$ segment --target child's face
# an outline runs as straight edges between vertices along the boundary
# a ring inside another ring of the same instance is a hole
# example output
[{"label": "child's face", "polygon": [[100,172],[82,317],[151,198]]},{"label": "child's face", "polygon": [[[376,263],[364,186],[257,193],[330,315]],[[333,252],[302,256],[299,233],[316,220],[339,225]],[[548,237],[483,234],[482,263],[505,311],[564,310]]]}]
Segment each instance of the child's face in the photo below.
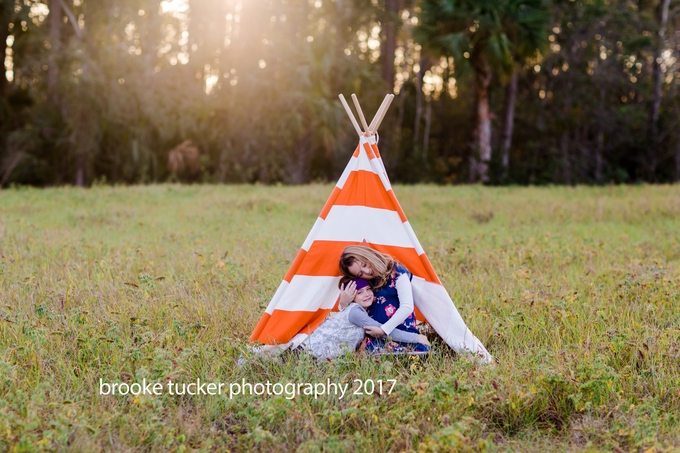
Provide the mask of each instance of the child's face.
[{"label": "child's face", "polygon": [[368,308],[372,305],[374,296],[373,292],[369,286],[366,286],[357,291],[354,300],[357,304],[364,308]]}]

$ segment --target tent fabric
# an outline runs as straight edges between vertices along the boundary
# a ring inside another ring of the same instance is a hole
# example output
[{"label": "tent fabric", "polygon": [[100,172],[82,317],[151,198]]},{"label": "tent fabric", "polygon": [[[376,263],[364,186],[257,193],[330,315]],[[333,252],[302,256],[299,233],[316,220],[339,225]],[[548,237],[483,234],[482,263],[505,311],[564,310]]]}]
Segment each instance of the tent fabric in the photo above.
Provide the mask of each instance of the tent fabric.
[{"label": "tent fabric", "polygon": [[250,341],[273,345],[298,346],[337,306],[339,292],[338,285],[341,275],[338,264],[343,249],[350,245],[365,245],[390,255],[405,265],[413,274],[414,303],[420,319],[424,318],[449,346],[459,353],[466,352],[476,354],[484,361],[491,362],[492,358],[480,341],[470,332],[432,267],[393,191],[377,146],[375,136],[361,137],[359,145],[353,155],[283,280],[250,337]]}]

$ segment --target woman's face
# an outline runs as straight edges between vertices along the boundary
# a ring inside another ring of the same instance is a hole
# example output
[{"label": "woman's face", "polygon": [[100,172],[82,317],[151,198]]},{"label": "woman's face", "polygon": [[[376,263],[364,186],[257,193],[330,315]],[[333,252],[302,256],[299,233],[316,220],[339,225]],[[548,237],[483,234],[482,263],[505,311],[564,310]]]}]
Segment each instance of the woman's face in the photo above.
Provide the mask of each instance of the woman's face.
[{"label": "woman's face", "polygon": [[374,271],[367,263],[357,260],[348,267],[349,272],[355,277],[358,278],[371,279],[374,275]]}]

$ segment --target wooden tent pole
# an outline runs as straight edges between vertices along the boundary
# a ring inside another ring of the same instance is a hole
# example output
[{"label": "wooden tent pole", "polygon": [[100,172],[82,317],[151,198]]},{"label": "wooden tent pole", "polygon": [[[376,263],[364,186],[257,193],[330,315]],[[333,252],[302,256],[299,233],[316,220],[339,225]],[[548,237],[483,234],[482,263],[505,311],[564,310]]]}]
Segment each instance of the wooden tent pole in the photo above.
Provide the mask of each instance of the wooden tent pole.
[{"label": "wooden tent pole", "polygon": [[368,133],[369,129],[369,128],[362,110],[357,97],[356,94],[352,94],[351,96],[358,114],[365,133]]},{"label": "wooden tent pole", "polygon": [[380,126],[392,101],[394,97],[393,93],[392,95],[389,95],[389,98],[387,104],[383,110],[380,117],[377,122],[373,133],[375,133]]},{"label": "wooden tent pole", "polygon": [[369,124],[369,129],[368,131],[369,135],[373,135],[375,131],[374,127],[377,119],[382,111],[386,103],[389,96],[390,95],[386,95],[375,115],[370,125]]},{"label": "wooden tent pole", "polygon": [[339,97],[343,106],[345,109],[357,133],[360,137],[364,135],[361,130],[352,112],[343,95],[341,94],[340,93]]}]

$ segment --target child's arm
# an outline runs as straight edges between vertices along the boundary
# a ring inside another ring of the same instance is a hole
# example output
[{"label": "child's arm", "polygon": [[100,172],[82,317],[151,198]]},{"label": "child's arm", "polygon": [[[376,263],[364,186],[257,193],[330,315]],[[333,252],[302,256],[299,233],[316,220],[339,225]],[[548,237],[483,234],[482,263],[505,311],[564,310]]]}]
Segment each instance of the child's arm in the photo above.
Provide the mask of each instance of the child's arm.
[{"label": "child's arm", "polygon": [[353,300],[357,293],[356,288],[356,282],[350,281],[345,288],[344,284],[341,287],[339,306],[340,310],[344,310]]},{"label": "child's arm", "polygon": [[388,335],[394,332],[395,328],[406,320],[414,310],[413,292],[411,283],[408,274],[404,273],[399,276],[396,281],[395,287],[397,291],[399,300],[399,307],[391,318],[381,326],[382,330]]},{"label": "child's arm", "polygon": [[[366,326],[379,327],[383,326],[379,322],[370,317],[364,309],[364,308],[358,305],[354,305],[350,310],[348,317],[349,321],[353,324],[360,327],[368,327]],[[399,329],[394,329],[390,335],[393,340],[404,343],[421,343],[429,345],[429,343],[424,335],[403,331]]]}]

